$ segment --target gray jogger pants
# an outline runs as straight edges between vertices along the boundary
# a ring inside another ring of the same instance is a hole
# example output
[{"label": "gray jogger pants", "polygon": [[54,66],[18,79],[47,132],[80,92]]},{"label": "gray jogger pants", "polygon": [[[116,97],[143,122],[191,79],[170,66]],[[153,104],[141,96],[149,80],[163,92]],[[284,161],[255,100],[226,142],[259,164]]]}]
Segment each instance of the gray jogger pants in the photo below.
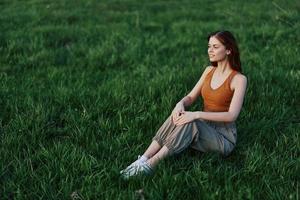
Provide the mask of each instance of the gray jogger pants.
[{"label": "gray jogger pants", "polygon": [[203,120],[195,120],[191,122],[178,126],[173,123],[172,116],[169,116],[167,119],[159,129],[155,135],[152,140],[156,141],[162,146],[166,146],[169,150],[169,155],[177,154],[189,147],[202,152],[219,152],[224,156],[228,156],[232,151],[234,149],[237,137],[236,127],[234,122],[227,123],[223,122],[218,122]]}]

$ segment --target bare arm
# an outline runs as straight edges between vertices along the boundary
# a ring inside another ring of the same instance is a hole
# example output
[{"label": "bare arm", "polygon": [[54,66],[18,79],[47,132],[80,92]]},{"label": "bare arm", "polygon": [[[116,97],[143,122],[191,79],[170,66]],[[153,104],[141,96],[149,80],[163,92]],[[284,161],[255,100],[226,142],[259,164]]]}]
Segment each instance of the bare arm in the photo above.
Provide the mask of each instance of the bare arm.
[{"label": "bare arm", "polygon": [[197,83],[194,87],[189,94],[182,98],[177,104],[181,104],[185,107],[187,107],[193,104],[193,103],[197,98],[200,94],[203,83],[205,78],[207,74],[213,67],[209,66],[204,70],[204,71],[201,76],[201,77]]},{"label": "bare arm", "polygon": [[247,78],[242,75],[238,75],[240,76],[236,76],[233,80],[234,92],[228,112],[196,112],[196,118],[201,119],[216,121],[231,122],[236,120],[240,113],[243,102],[246,89],[247,85]]}]

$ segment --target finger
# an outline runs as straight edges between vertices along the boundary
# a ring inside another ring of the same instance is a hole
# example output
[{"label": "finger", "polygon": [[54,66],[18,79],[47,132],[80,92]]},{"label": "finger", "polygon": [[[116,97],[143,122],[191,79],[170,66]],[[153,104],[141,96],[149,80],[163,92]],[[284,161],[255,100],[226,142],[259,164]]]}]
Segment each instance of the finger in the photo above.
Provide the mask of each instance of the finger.
[{"label": "finger", "polygon": [[174,121],[175,126],[178,122],[178,118],[177,117]]},{"label": "finger", "polygon": [[180,116],[177,114],[174,116],[175,120],[176,122]]},{"label": "finger", "polygon": [[176,118],[176,122],[180,121],[183,117],[181,114],[180,116]]},{"label": "finger", "polygon": [[181,120],[178,120],[177,123],[178,124],[182,125],[183,124],[190,122],[190,119],[186,117],[182,117]]},{"label": "finger", "polygon": [[178,118],[175,114],[174,119],[174,124],[178,119]]},{"label": "finger", "polygon": [[184,116],[183,118],[182,116],[180,119],[175,122],[178,124],[180,124],[184,122],[185,120]]},{"label": "finger", "polygon": [[172,116],[173,123],[175,123],[177,119],[176,115],[175,114],[173,115]]},{"label": "finger", "polygon": [[182,123],[178,123],[177,126],[180,126],[186,124],[186,122],[180,122]]},{"label": "finger", "polygon": [[183,120],[179,122],[180,125],[184,124],[188,121],[185,120]]},{"label": "finger", "polygon": [[186,120],[184,120],[179,123],[177,124],[179,125],[183,125],[189,122]]},{"label": "finger", "polygon": [[192,122],[192,120],[188,118],[187,117],[183,123],[184,123],[184,124]]},{"label": "finger", "polygon": [[172,114],[171,119],[173,122],[174,124],[175,119],[173,115]]},{"label": "finger", "polygon": [[174,118],[177,119],[178,117],[178,112],[175,112],[174,114]]}]

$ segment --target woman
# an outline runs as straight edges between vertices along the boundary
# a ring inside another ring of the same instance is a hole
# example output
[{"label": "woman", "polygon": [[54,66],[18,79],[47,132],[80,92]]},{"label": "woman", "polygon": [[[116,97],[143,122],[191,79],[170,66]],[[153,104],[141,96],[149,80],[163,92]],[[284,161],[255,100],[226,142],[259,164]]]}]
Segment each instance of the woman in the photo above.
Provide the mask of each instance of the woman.
[{"label": "woman", "polygon": [[[175,108],[153,138],[151,144],[141,157],[139,155],[137,160],[120,172],[124,179],[141,174],[151,174],[158,162],[167,156],[177,154],[189,147],[202,152],[217,152],[227,157],[235,147],[237,139],[237,134],[235,122],[240,112],[243,102],[247,84],[247,79],[242,73],[238,47],[234,36],[228,31],[219,31],[211,33],[208,37],[208,55],[212,66],[208,66],[203,73],[200,79],[189,94],[176,104]],[[204,103],[204,107],[203,111],[191,112],[185,111],[185,108],[191,105],[201,93]]]}]

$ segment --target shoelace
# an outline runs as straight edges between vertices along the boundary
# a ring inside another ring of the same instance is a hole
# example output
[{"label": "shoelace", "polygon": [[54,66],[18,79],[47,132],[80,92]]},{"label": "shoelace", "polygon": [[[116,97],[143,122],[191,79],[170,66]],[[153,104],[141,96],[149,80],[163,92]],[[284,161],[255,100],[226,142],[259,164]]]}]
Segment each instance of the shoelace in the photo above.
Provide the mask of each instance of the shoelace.
[{"label": "shoelace", "polygon": [[153,170],[152,169],[149,165],[145,163],[146,164],[138,165],[137,165],[131,168],[123,173],[122,176],[125,179],[129,179],[130,177],[138,175],[143,174],[149,175],[152,174]]},{"label": "shoelace", "polygon": [[140,161],[139,160],[141,156],[139,155],[138,154],[138,159],[123,170],[120,171],[121,174],[125,173],[134,167],[143,163]]},{"label": "shoelace", "polygon": [[145,164],[134,166],[136,167],[130,168],[133,169],[133,174],[131,175],[136,175],[144,172],[148,174],[152,172],[152,170],[150,166],[148,164],[144,163]]}]

